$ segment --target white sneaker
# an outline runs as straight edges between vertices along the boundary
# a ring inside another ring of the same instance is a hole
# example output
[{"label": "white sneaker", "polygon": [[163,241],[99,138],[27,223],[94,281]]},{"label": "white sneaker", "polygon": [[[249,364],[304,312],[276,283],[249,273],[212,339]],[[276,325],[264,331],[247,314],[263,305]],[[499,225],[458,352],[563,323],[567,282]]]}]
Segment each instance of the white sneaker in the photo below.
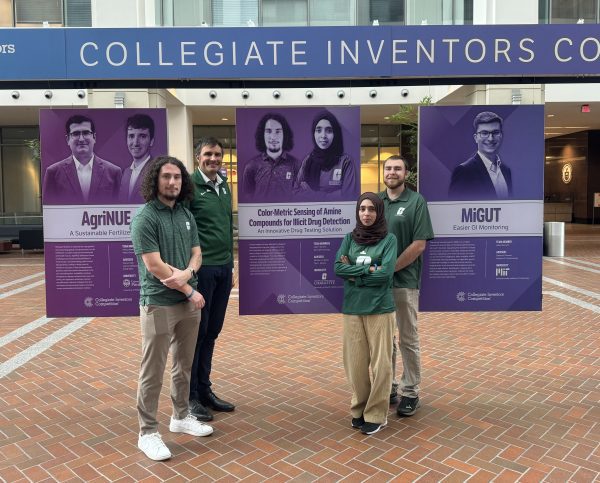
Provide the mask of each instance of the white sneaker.
[{"label": "white sneaker", "polygon": [[194,436],[210,436],[213,432],[213,428],[209,425],[202,423],[189,413],[184,419],[179,420],[171,417],[170,426],[169,428],[171,432],[185,433]]},{"label": "white sneaker", "polygon": [[155,433],[140,435],[138,441],[138,448],[145,453],[146,456],[151,459],[157,461],[168,460],[172,455],[168,448],[163,441],[159,433],[155,431]]}]

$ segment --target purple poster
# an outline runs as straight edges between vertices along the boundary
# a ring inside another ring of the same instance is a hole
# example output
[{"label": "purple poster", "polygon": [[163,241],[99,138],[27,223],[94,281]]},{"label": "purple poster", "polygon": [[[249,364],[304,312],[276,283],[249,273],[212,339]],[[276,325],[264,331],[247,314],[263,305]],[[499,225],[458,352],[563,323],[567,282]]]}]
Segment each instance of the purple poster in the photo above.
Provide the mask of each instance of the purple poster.
[{"label": "purple poster", "polygon": [[343,281],[335,277],[333,272],[334,258],[343,236],[355,227],[355,205],[360,189],[360,117],[359,108],[285,108],[237,109],[236,114],[238,165],[240,292],[240,314],[331,313],[341,310]]},{"label": "purple poster", "polygon": [[419,190],[428,203],[435,235],[425,251],[420,298],[420,311],[486,311],[541,310],[543,204],[544,124],[543,106],[504,105],[500,106],[433,106],[420,108],[419,125]]},{"label": "purple poster", "polygon": [[130,316],[139,313],[139,290],[137,262],[130,239],[130,222],[136,210],[143,202],[140,192],[141,182],[152,158],[167,153],[167,137],[166,114],[165,109],[42,109],[40,113],[40,128],[42,171],[42,195],[44,222],[47,315],[51,317],[106,316]]}]

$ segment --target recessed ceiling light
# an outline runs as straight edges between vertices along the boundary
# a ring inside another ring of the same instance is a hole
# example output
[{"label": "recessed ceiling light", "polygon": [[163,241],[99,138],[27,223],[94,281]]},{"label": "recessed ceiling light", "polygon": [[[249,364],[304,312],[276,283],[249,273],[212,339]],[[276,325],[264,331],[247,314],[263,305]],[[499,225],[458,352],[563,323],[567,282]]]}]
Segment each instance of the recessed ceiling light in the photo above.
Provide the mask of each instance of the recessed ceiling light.
[{"label": "recessed ceiling light", "polygon": [[556,116],[553,114],[549,114],[546,116],[550,118]]},{"label": "recessed ceiling light", "polygon": [[384,119],[384,120],[388,120],[391,118],[389,116],[385,116]]},{"label": "recessed ceiling light", "polygon": [[224,121],[228,121],[229,119],[225,117],[224,117],[220,120]]}]

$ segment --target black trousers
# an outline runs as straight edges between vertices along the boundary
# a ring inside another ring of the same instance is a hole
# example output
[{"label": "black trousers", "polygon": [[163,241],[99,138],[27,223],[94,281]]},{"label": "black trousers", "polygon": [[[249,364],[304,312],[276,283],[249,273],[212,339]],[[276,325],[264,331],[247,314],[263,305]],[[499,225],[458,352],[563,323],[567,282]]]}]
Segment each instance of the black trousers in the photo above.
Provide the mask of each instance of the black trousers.
[{"label": "black trousers", "polygon": [[202,266],[197,274],[198,280],[198,291],[204,296],[206,303],[201,312],[201,318],[191,375],[190,392],[190,400],[202,399],[208,392],[211,385],[210,376],[212,365],[212,359],[216,341],[222,329],[232,285],[232,263],[224,265],[212,265]]}]

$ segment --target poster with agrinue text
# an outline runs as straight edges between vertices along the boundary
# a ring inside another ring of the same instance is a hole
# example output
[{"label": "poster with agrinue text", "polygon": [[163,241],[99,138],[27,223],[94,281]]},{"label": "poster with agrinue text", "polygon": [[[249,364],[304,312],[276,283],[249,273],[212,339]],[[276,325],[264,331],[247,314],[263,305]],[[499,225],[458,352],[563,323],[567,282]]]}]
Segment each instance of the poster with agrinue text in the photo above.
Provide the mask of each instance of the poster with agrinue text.
[{"label": "poster with agrinue text", "polygon": [[166,113],[164,109],[42,109],[40,113],[40,125],[43,217],[45,249],[46,297],[47,315],[53,317],[105,316],[131,316],[139,313],[139,289],[137,263],[130,238],[130,224],[135,212],[144,201],[140,192],[143,179],[154,157],[167,153]]},{"label": "poster with agrinue text", "polygon": [[501,105],[500,106],[429,106],[419,109],[419,190],[428,203],[436,239],[429,242],[424,259],[419,309],[427,311],[486,311],[541,310],[543,205],[544,125],[543,106]]},{"label": "poster with agrinue text", "polygon": [[358,108],[311,108],[267,108],[237,109],[236,116],[238,170],[240,289],[240,314],[327,313],[340,312],[344,283],[333,274],[334,257],[344,235],[353,229],[355,224],[355,206],[360,187],[360,120]]}]

